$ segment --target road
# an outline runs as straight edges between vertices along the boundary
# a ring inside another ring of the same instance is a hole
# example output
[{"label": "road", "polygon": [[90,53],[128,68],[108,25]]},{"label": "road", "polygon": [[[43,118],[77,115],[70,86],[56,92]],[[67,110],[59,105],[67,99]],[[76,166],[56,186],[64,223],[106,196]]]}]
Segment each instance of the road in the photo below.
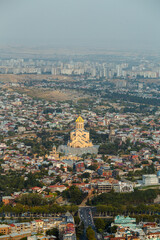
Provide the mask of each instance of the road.
[{"label": "road", "polygon": [[93,195],[93,193],[92,188],[91,191],[90,189],[86,198],[85,198],[79,206],[80,207],[85,207],[88,199],[91,199]]},{"label": "road", "polygon": [[94,222],[93,221],[92,212],[90,207],[83,207],[79,208],[79,214],[82,222],[83,220],[85,228],[86,229],[90,226],[93,228],[95,228]]},{"label": "road", "polygon": [[97,236],[96,230],[93,219],[92,212],[91,208],[89,207],[80,207],[79,210],[79,215],[81,220],[84,224],[85,232],[83,238],[84,240],[87,239],[86,236],[86,230],[90,225],[92,228],[95,232],[96,239],[98,239]]}]

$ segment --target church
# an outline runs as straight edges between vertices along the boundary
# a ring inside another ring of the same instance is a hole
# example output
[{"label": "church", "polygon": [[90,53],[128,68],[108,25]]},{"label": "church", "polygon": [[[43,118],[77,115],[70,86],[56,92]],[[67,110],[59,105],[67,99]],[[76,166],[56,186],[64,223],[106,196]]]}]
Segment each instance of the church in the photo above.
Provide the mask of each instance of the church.
[{"label": "church", "polygon": [[76,121],[76,129],[72,131],[71,130],[70,137],[70,141],[68,142],[68,146],[74,148],[83,148],[92,147],[93,145],[91,141],[90,140],[89,132],[84,129],[84,121],[82,117],[80,116],[79,116]]},{"label": "church", "polygon": [[75,122],[76,124],[76,125],[75,129],[70,132],[70,140],[69,140],[67,145],[61,145],[58,147],[58,151],[64,153],[65,155],[80,156],[87,153],[92,154],[97,154],[99,146],[97,145],[93,145],[91,139],[90,141],[90,136],[89,132],[84,129],[84,120],[80,115]]}]

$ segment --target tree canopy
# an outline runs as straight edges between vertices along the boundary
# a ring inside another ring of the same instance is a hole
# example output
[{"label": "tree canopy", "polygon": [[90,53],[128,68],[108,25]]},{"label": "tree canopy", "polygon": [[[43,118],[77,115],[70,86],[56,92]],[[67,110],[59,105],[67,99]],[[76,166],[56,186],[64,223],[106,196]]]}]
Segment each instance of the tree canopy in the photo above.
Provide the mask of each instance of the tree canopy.
[{"label": "tree canopy", "polygon": [[90,240],[96,240],[95,233],[93,229],[89,226],[86,231],[87,239]]},{"label": "tree canopy", "polygon": [[72,186],[68,189],[63,191],[62,193],[62,197],[72,203],[75,204],[79,205],[83,200],[86,196],[86,194],[82,192],[79,188],[75,186]]}]

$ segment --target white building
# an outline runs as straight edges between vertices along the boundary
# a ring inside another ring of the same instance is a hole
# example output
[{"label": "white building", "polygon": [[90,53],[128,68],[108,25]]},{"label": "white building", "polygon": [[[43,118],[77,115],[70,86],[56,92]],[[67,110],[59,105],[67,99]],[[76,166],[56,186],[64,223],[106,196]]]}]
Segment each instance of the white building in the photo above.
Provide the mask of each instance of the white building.
[{"label": "white building", "polygon": [[147,175],[143,175],[142,181],[143,185],[147,186],[150,185],[158,185],[159,183],[160,178],[155,174],[149,174]]},{"label": "white building", "polygon": [[114,191],[117,192],[133,192],[134,191],[133,186],[133,184],[128,183],[124,182],[120,182],[120,181],[116,184],[114,184]]}]

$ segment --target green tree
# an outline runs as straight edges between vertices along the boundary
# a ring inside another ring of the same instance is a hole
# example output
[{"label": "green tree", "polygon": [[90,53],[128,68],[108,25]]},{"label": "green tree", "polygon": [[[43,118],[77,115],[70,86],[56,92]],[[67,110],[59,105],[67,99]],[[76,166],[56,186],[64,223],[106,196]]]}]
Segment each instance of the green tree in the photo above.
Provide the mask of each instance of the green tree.
[{"label": "green tree", "polygon": [[89,178],[90,177],[90,173],[86,172],[82,174],[81,177],[82,178]]},{"label": "green tree", "polygon": [[76,227],[76,234],[77,240],[79,240],[84,231],[84,224],[82,221],[81,224],[77,226]]},{"label": "green tree", "polygon": [[42,196],[42,195],[34,193],[29,193],[31,194],[26,194],[22,195],[20,199],[18,200],[21,204],[31,206],[36,206],[45,205],[47,202],[46,201]]},{"label": "green tree", "polygon": [[98,232],[100,232],[104,231],[105,227],[105,221],[103,219],[99,218],[95,220],[95,225]]},{"label": "green tree", "polygon": [[87,195],[81,191],[78,187],[74,186],[71,186],[69,189],[62,192],[62,197],[65,199],[69,199],[67,200],[71,202],[71,203],[79,205]]},{"label": "green tree", "polygon": [[86,231],[87,239],[90,240],[96,240],[95,233],[93,229],[89,226]]},{"label": "green tree", "polygon": [[74,216],[74,220],[76,225],[78,225],[80,222],[80,218],[78,216]]},{"label": "green tree", "polygon": [[110,233],[116,233],[118,226],[114,225],[116,226],[111,227],[110,229]]},{"label": "green tree", "polygon": [[57,228],[53,228],[51,229],[46,231],[46,235],[51,235],[55,236],[57,240],[59,239],[59,233]]}]

